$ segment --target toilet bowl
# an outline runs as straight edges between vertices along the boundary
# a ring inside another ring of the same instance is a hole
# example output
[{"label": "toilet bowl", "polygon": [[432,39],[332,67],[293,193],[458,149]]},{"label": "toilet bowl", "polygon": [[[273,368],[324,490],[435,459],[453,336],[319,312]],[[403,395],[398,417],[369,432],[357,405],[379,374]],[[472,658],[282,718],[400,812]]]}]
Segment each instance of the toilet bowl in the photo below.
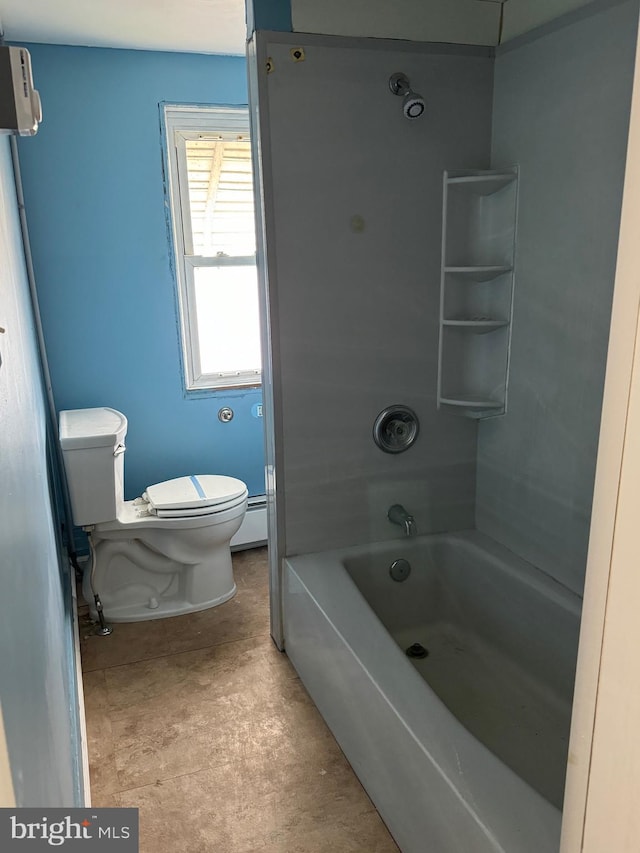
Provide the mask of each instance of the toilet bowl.
[{"label": "toilet bowl", "polygon": [[69,410],[60,413],[60,439],[74,522],[88,533],[91,552],[91,566],[83,575],[83,595],[93,608],[94,595],[99,594],[105,618],[114,622],[139,621],[172,616],[207,609],[230,599],[236,592],[229,543],[243,521],[247,506],[247,487],[237,478],[218,475],[193,475],[150,485],[142,496],[132,501],[124,501],[124,459],[127,419],[121,412],[104,407],[93,409]]}]

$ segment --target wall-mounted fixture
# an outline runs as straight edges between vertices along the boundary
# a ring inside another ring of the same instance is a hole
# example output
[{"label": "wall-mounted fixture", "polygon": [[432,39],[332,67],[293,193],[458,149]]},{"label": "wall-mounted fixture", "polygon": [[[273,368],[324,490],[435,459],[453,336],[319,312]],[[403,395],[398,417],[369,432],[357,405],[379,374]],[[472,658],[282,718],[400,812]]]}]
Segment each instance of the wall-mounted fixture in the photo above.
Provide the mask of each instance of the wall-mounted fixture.
[{"label": "wall-mounted fixture", "polygon": [[513,302],[518,187],[518,167],[510,166],[500,170],[445,171],[443,178],[443,249],[441,271],[441,293],[438,383],[438,409],[478,420],[506,413]]},{"label": "wall-mounted fixture", "polygon": [[403,98],[403,112],[406,118],[411,119],[416,119],[422,116],[425,110],[425,101],[422,95],[415,92],[411,89],[409,77],[401,72],[395,72],[389,79],[389,86],[392,93]]},{"label": "wall-mounted fixture", "polygon": [[399,453],[408,449],[415,441],[419,432],[419,423],[416,413],[407,406],[399,405],[394,405],[386,408],[376,417],[373,427],[373,435],[376,445],[386,453]]},{"label": "wall-mounted fixture", "polygon": [[34,87],[31,68],[30,54],[24,47],[0,46],[0,133],[11,133],[26,136],[35,135],[42,118],[42,112],[39,94]]}]

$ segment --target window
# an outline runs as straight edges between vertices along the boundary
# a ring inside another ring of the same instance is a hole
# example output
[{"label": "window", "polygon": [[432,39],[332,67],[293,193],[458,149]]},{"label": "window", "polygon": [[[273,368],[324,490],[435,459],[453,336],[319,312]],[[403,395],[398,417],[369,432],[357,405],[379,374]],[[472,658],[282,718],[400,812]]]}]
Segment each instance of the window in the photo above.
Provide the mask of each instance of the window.
[{"label": "window", "polygon": [[167,106],[165,112],[169,174],[169,185],[186,385],[188,390],[260,386],[261,369],[253,190],[248,110],[244,108],[222,107],[211,108]]}]

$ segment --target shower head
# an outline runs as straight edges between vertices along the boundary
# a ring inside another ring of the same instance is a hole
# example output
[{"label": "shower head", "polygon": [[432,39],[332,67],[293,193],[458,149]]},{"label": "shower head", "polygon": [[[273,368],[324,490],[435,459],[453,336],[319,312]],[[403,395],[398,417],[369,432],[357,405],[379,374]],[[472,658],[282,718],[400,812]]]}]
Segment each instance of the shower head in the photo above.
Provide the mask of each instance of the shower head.
[{"label": "shower head", "polygon": [[417,119],[425,112],[425,100],[421,95],[410,90],[404,97],[403,102],[403,112],[406,118],[411,119]]},{"label": "shower head", "polygon": [[389,79],[389,86],[392,93],[403,98],[403,112],[406,118],[413,120],[419,118],[425,112],[425,99],[418,93],[414,92],[411,88],[409,79],[403,72],[395,72]]}]

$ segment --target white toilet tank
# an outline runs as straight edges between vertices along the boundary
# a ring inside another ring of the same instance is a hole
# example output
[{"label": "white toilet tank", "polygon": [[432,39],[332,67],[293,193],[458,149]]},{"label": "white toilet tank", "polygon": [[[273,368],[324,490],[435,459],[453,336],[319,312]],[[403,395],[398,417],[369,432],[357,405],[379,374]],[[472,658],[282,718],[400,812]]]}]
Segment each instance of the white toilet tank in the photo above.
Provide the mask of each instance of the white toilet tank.
[{"label": "white toilet tank", "polygon": [[59,417],[59,439],[63,454],[65,473],[70,495],[74,522],[78,527],[114,520],[124,497],[124,441],[127,429],[127,419],[122,413],[107,407],[61,411]]}]

